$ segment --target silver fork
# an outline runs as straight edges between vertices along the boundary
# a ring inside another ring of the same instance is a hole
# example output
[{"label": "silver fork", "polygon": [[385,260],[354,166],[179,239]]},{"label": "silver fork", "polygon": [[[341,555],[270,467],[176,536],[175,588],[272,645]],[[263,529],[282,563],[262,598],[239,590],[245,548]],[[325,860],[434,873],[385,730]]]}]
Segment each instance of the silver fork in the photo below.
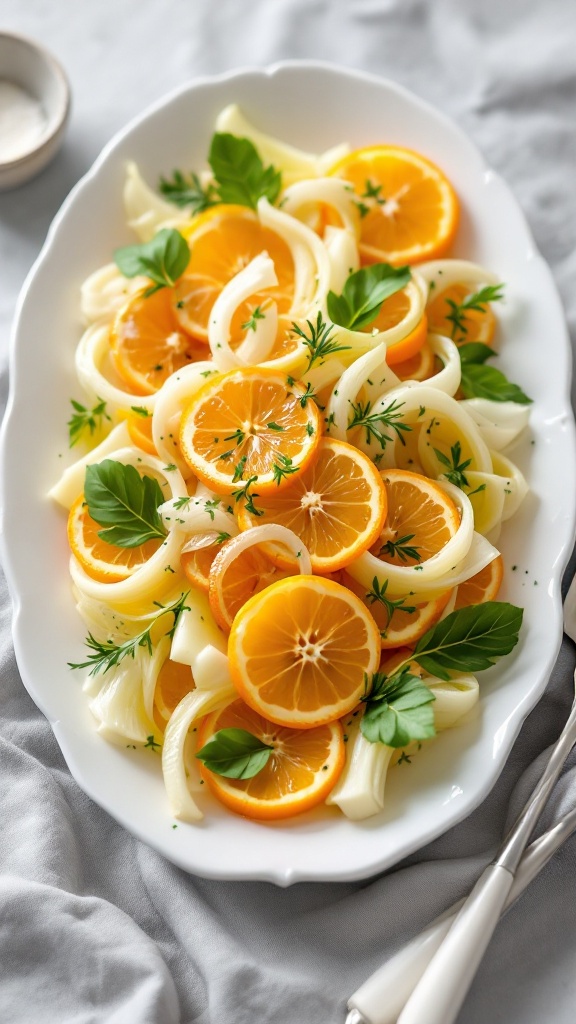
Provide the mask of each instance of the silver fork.
[{"label": "silver fork", "polygon": [[[515,901],[576,827],[576,808],[565,815],[556,825],[525,849],[525,845],[570,751],[576,742],[576,695],[569,718],[553,750],[543,776],[501,848],[495,860],[483,873],[469,897],[456,903],[367,980],[348,1001],[346,1024],[420,1024],[451,1024],[456,1016],[500,917]],[[564,632],[576,642],[576,576],[569,589],[564,605]]]}]

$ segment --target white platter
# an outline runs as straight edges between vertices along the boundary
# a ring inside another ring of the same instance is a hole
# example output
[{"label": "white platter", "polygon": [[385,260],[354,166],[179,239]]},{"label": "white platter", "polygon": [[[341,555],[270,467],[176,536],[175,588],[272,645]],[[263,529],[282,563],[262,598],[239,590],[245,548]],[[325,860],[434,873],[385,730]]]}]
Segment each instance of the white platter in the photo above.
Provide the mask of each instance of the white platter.
[{"label": "white platter", "polygon": [[[12,339],[10,403],[2,434],[2,554],[13,602],[16,655],[26,689],[50,721],[72,774],[89,795],[133,833],[189,872],[220,879],[265,879],[284,886],[299,880],[347,880],[366,877],[394,864],[469,814],[489,792],[500,772],[523,721],[544,690],[561,638],[560,578],[572,545],[576,502],[576,447],[569,397],[570,351],[562,310],[549,269],[539,254],[512,193],[458,128],[420,100],[390,82],[323,64],[294,62],[193,82],[159,103],[114,138],[64,203],[22,293]],[[502,597],[526,608],[521,642],[513,655],[482,676],[479,713],[426,747],[410,766],[400,766],[389,777],[386,808],[379,817],[352,824],[335,811],[323,810],[280,825],[256,824],[230,814],[207,799],[203,824],[173,826],[164,792],[158,756],[112,747],[96,734],[78,674],[68,670],[67,661],[82,661],[84,628],[75,611],[68,577],[68,553],[64,516],[45,496],[69,459],[66,425],[70,396],[79,397],[72,357],[80,334],[79,289],[83,278],[110,259],[113,248],[132,241],[125,224],[121,200],[125,161],[136,160],[149,183],[176,167],[202,168],[217,112],[236,101],[255,125],[307,150],[321,151],[345,140],[353,147],[383,141],[415,148],[437,162],[450,177],[462,201],[463,217],[454,254],[488,265],[506,284],[507,301],[502,313],[500,366],[534,398],[530,428],[512,454],[528,478],[532,491],[500,540],[507,569]]]}]

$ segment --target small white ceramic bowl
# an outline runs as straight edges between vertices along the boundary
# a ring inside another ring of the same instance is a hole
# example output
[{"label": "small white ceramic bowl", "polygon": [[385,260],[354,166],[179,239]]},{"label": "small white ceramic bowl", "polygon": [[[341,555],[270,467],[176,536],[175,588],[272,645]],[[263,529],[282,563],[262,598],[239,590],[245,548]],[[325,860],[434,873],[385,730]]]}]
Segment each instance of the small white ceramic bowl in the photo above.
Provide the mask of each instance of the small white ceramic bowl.
[{"label": "small white ceramic bowl", "polygon": [[2,160],[0,147],[0,190],[12,188],[22,184],[40,172],[55,155],[63,139],[70,108],[70,89],[65,73],[57,61],[41,46],[22,36],[1,32],[0,37],[0,81],[9,83],[22,89],[40,103],[44,116],[44,123],[41,131],[27,150],[14,159]]}]

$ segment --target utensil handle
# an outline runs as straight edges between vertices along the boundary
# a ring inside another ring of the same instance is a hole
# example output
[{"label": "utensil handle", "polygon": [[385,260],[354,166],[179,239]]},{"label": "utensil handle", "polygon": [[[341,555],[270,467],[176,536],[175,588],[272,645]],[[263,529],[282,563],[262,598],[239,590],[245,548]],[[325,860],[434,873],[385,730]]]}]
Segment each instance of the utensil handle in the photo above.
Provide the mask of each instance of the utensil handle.
[{"label": "utensil handle", "polygon": [[500,865],[491,864],[481,876],[406,1004],[398,1019],[398,1024],[453,1024],[483,956],[500,916],[513,882],[513,875]]},{"label": "utensil handle", "polygon": [[394,1024],[419,980],[428,966],[454,921],[457,912],[464,901],[460,900],[443,918],[436,921],[412,940],[362,984],[348,1001],[348,1010],[359,1010],[363,1019],[371,1024]]}]

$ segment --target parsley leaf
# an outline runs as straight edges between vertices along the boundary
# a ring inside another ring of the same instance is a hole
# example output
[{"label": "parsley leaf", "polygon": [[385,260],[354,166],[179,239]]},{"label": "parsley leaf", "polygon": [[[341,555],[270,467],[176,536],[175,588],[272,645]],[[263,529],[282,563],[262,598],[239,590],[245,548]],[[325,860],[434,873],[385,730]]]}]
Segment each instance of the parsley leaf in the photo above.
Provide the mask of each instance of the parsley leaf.
[{"label": "parsley leaf", "polygon": [[281,173],[271,165],[265,168],[256,148],[250,140],[225,133],[215,133],[212,138],[208,160],[217,183],[220,202],[240,204],[255,209],[259,198],[264,196],[273,204],[278,196],[281,188]]},{"label": "parsley leaf", "polygon": [[98,535],[106,542],[120,547],[131,548],[136,547],[153,538],[164,538],[167,533],[158,511],[158,506],[163,503],[164,497],[158,481],[152,477],[140,475],[135,467],[107,459],[100,463],[86,466],[84,494],[89,514],[98,524],[105,527]]},{"label": "parsley leaf", "polygon": [[211,771],[222,776],[238,779],[248,779],[253,777],[265,767],[274,749],[246,730],[238,728],[226,728],[216,732],[195,756]]},{"label": "parsley leaf", "polygon": [[351,274],[346,281],[341,295],[336,295],[332,290],[327,295],[327,312],[333,323],[351,330],[360,330],[375,320],[385,299],[406,287],[412,277],[409,267],[394,267],[386,262],[365,267]]},{"label": "parsley leaf", "polygon": [[459,348],[461,363],[461,388],[466,398],[479,397],[497,401],[510,401],[520,404],[531,404],[532,400],[525,394],[519,386],[509,381],[501,371],[494,367],[485,365],[487,359],[497,354],[488,346],[477,342],[463,345]]},{"label": "parsley leaf", "polygon": [[365,738],[371,742],[380,742],[388,746],[397,748],[406,746],[414,740],[422,740],[431,738],[435,735],[434,718],[432,704],[435,698],[430,689],[406,667],[389,677],[377,672],[372,678],[372,684],[369,692],[363,699],[366,704],[366,709],[361,721],[360,729]]},{"label": "parsley leaf", "polygon": [[490,668],[497,658],[509,654],[517,643],[523,615],[522,609],[506,602],[489,601],[481,604],[458,609],[439,622],[419,640],[411,657],[428,672],[448,681],[450,671],[474,672]]},{"label": "parsley leaf", "polygon": [[114,252],[114,262],[125,277],[131,278],[141,274],[146,276],[154,283],[143,292],[146,298],[164,287],[172,287],[186,269],[190,259],[190,251],[187,241],[177,230],[164,228],[158,232],[149,242],[129,246],[118,249]]}]

